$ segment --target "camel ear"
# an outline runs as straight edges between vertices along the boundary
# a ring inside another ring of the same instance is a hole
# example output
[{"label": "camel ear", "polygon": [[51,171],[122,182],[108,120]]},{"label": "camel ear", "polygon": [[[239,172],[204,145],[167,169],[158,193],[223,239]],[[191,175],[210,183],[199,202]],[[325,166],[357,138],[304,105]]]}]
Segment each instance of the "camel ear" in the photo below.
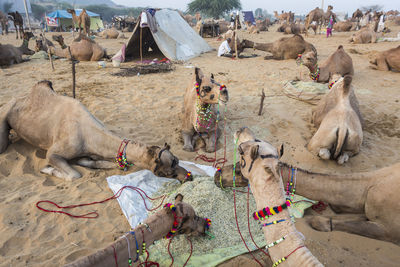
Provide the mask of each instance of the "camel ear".
[{"label": "camel ear", "polygon": [[182,194],[178,194],[177,196],[176,194],[175,200],[175,204],[180,203],[178,202],[182,202],[183,198],[183,195]]},{"label": "camel ear", "polygon": [[254,160],[258,157],[259,153],[259,145],[256,145],[252,146],[250,154],[251,159]]},{"label": "camel ear", "polygon": [[195,75],[196,81],[199,85],[200,86],[202,81],[203,75],[200,69],[201,68],[196,67],[195,70]]},{"label": "camel ear", "polygon": [[283,156],[284,152],[284,146],[283,142],[280,146],[278,152],[279,150],[279,154],[278,157],[279,159]]},{"label": "camel ear", "polygon": [[[151,146],[148,150],[148,154],[153,158],[156,157],[157,154],[156,151],[159,147],[155,146]],[[158,157],[157,158],[158,160]]]},{"label": "camel ear", "polygon": [[169,144],[165,143],[164,146],[164,147],[166,150],[170,150],[170,148],[171,148]]},{"label": "camel ear", "polygon": [[352,76],[350,75],[346,75],[344,78],[344,88],[349,88],[352,81]]},{"label": "camel ear", "polygon": [[214,80],[214,74],[211,73],[211,79]]}]

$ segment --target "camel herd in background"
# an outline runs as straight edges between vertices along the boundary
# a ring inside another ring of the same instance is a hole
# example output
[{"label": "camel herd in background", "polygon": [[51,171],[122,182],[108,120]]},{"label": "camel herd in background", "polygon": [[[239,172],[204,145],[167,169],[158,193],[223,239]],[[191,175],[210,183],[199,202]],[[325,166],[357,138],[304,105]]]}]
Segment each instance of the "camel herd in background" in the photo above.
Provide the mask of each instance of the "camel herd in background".
[{"label": "camel herd in background", "polygon": [[[323,62],[319,64],[317,49],[300,34],[307,34],[310,27],[317,34],[330,17],[337,17],[330,5],[326,12],[317,7],[307,15],[304,23],[295,20],[294,12],[274,14],[281,25],[278,30],[294,36],[283,37],[273,43],[260,43],[249,40],[240,40],[233,30],[230,37],[238,42],[237,52],[231,47],[238,54],[248,47],[270,53],[265,59],[284,60],[295,59],[300,61],[308,68],[311,80],[329,85],[331,90],[321,100],[313,111],[312,118],[316,131],[307,146],[309,151],[324,160],[333,160],[342,165],[359,152],[363,139],[363,120],[352,84],[354,69],[352,60],[341,45]],[[51,82],[43,81],[35,84],[27,96],[16,98],[0,108],[0,153],[4,153],[9,145],[9,133],[11,128],[24,140],[47,151],[47,166],[40,172],[68,180],[80,178],[81,174],[71,166],[72,163],[90,168],[114,168],[115,149],[121,144],[122,138],[112,133],[77,100],[56,94]],[[348,212],[351,216],[316,217],[311,222],[314,228],[324,231],[340,230],[390,241],[399,245],[400,239],[399,225],[398,164],[372,173],[340,177],[301,171],[297,183],[300,190],[307,196],[306,188],[313,188],[309,197],[329,202],[338,211]],[[304,240],[293,224],[286,208],[290,205],[284,194],[282,172],[288,166],[278,160],[283,155],[283,147],[277,150],[267,142],[258,140],[249,128],[242,128],[235,133],[240,160],[237,171],[237,184],[250,185],[261,215],[265,215],[268,207],[276,206],[266,215],[285,221],[274,228],[263,228],[266,241],[272,246],[268,249],[275,264],[291,251],[293,255],[288,259],[300,266],[322,266],[304,245]],[[214,152],[221,133],[218,123],[219,105],[225,105],[229,98],[227,88],[217,82],[212,74],[206,74],[196,67],[184,97],[182,125],[183,150],[194,151],[199,140],[204,141],[206,152]],[[69,49],[73,58],[84,61],[97,61],[103,58],[108,58],[105,49],[87,36],[90,32],[90,20],[84,11],[78,17],[73,10],[68,10],[79,27],[79,36],[67,46],[61,34],[52,37],[62,48],[59,48],[43,36],[36,43],[36,48],[64,58],[70,58]],[[163,147],[151,146],[134,141],[125,145],[125,157],[134,161],[137,166],[150,170],[157,175],[176,179],[182,182],[190,181],[186,170],[178,165],[179,161],[170,151],[169,144]],[[353,43],[366,43],[375,42],[379,36],[378,24],[383,15],[395,23],[400,22],[397,11],[366,13],[356,10],[348,21],[338,22],[337,31],[359,30],[350,38]],[[22,31],[23,43],[20,47],[0,44],[0,65],[9,65],[21,63],[23,54],[30,55],[35,52],[28,48],[29,39],[33,37],[32,33],[26,32],[20,27],[17,33]],[[205,218],[200,221],[191,207],[182,202],[182,196],[177,195],[176,205],[181,206],[180,216],[186,215],[189,219],[179,225],[179,233],[205,234],[206,228]],[[400,71],[400,46],[377,54],[371,62],[378,70]],[[164,208],[158,217],[150,217],[146,222],[162,229],[159,235],[154,234],[147,242],[159,239],[167,233],[176,215],[168,208]],[[100,261],[103,266],[108,266],[112,263],[113,250],[109,247],[101,251],[80,260],[70,266],[90,266]],[[216,174],[216,185],[233,186],[232,166],[227,166]],[[269,20],[257,20],[256,25],[245,25],[253,32],[266,31],[271,24]],[[128,256],[126,244],[119,239],[115,242],[122,263]],[[344,198],[338,200],[336,196],[326,196],[327,189]],[[274,243],[282,237],[285,242],[278,246]],[[14,13],[13,20],[18,26],[18,17]],[[221,20],[221,24],[228,30],[230,26]],[[196,15],[197,24],[202,23],[201,17]],[[164,226],[160,226],[160,217],[164,217]],[[315,185],[314,178],[322,180]],[[138,241],[145,242],[143,234]],[[375,178],[379,174],[382,179]],[[193,21],[193,17],[187,19]]]}]

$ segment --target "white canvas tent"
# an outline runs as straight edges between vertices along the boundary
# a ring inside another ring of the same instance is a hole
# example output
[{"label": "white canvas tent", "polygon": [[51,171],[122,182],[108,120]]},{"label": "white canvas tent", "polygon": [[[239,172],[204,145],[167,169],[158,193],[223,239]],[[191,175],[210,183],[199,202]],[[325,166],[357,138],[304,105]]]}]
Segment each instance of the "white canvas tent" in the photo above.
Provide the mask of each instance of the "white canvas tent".
[{"label": "white canvas tent", "polygon": [[157,30],[154,34],[148,27],[140,29],[140,19],[136,26],[133,33],[126,46],[125,58],[129,59],[138,58],[140,57],[140,44],[142,43],[142,52],[144,56],[149,53],[150,47],[153,52],[161,52],[166,57],[171,60],[186,60],[200,55],[201,54],[212,50],[205,40],[198,35],[176,11],[165,9],[157,10],[154,16],[157,28]]}]

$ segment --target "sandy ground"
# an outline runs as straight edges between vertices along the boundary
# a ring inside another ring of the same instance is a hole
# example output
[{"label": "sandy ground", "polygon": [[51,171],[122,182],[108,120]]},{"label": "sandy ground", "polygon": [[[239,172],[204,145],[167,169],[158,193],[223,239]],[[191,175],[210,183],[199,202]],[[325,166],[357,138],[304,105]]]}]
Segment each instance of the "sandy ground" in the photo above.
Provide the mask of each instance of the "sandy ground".
[{"label": "sandy ground", "polygon": [[[308,152],[305,146],[315,130],[310,123],[311,110],[312,106],[286,97],[282,92],[283,83],[296,77],[300,70],[294,60],[276,61],[263,59],[265,52],[248,50],[261,56],[256,58],[236,60],[216,57],[216,51],[205,54],[184,64],[175,64],[174,72],[130,77],[115,77],[110,74],[118,71],[108,62],[106,68],[99,69],[97,62],[82,62],[77,65],[77,98],[110,129],[121,136],[154,145],[171,144],[173,153],[181,159],[194,161],[196,154],[183,151],[180,135],[180,119],[184,93],[193,72],[192,66],[199,66],[206,72],[214,73],[217,81],[228,86],[230,97],[227,116],[227,149],[229,162],[233,157],[232,132],[242,126],[250,126],[260,139],[265,139],[277,146],[283,142],[287,148],[282,160],[300,167],[315,171],[344,173],[374,170],[398,162],[400,158],[400,98],[399,94],[400,74],[369,69],[369,56],[372,51],[381,51],[398,46],[400,42],[357,45],[347,43],[350,33],[335,33],[333,38],[311,35],[306,39],[317,47],[320,60],[326,59],[342,43],[346,50],[354,49],[361,54],[350,54],[355,66],[354,86],[366,124],[364,131],[364,141],[360,153],[342,167],[333,162],[320,160]],[[107,185],[105,178],[110,175],[123,173],[118,170],[92,170],[80,167],[75,167],[85,176],[71,183],[52,177],[40,174],[39,170],[46,164],[44,151],[39,150],[14,136],[12,145],[0,157],[0,266],[59,266],[104,247],[130,228],[115,200],[102,205],[74,211],[76,213],[96,209],[101,216],[96,220],[75,219],[65,216],[41,212],[34,205],[39,200],[49,199],[64,205],[90,202],[107,198],[112,194]],[[313,254],[327,266],[397,266],[400,261],[400,247],[390,243],[370,239],[341,232],[324,233],[315,231],[306,224],[304,219],[295,224],[307,239],[307,245]],[[57,93],[71,95],[71,66],[67,61],[55,60],[56,71],[52,72],[48,61],[32,60],[0,71],[0,106],[9,101],[13,96],[25,93],[37,82],[44,79],[51,80]],[[240,36],[257,41],[269,42],[277,40],[283,35],[272,30],[256,35],[241,33]],[[95,39],[112,54],[118,51],[124,40],[107,40]],[[246,257],[240,257],[223,266],[252,266]],[[262,87],[267,95],[262,116],[257,116]],[[20,45],[13,34],[0,37],[0,42]],[[217,49],[220,42],[209,38],[210,45]],[[223,151],[221,142],[218,152],[221,157]],[[71,39],[69,34],[65,34],[67,44]],[[131,66],[133,61],[122,65]],[[395,28],[394,36],[400,28]],[[34,41],[29,45],[33,49]]]}]

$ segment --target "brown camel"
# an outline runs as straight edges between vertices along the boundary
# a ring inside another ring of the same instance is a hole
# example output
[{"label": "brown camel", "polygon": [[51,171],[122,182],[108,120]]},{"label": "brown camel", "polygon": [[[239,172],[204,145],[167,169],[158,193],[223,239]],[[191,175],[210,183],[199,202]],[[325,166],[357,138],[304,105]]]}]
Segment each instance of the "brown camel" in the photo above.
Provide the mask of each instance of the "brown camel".
[{"label": "brown camel", "polygon": [[[306,16],[305,23],[305,28],[308,29],[312,22],[316,22],[319,27],[320,33],[321,31],[322,24],[323,24],[328,20],[331,15],[334,15],[333,11],[332,13],[333,6],[329,5],[326,12],[319,8],[318,7],[313,10]],[[308,36],[308,31],[306,31],[305,35]]]},{"label": "brown camel", "polygon": [[175,235],[186,234],[190,236],[204,236],[208,227],[206,218],[202,218],[196,215],[195,211],[189,204],[182,202],[183,196],[179,193],[175,198],[175,217],[173,212],[169,207],[165,207],[161,210],[150,216],[143,222],[126,234],[119,238],[109,246],[90,255],[81,258],[63,267],[108,267],[117,265],[120,266],[126,266],[130,260],[134,262],[138,255],[137,250],[140,255],[144,253],[143,249],[143,243],[147,247],[166,236],[172,230],[176,215],[178,224],[177,231]]},{"label": "brown camel", "polygon": [[362,11],[359,9],[358,9],[352,14],[352,18],[357,20],[358,22],[362,19],[363,15]]},{"label": "brown camel", "polygon": [[352,35],[349,41],[355,44],[375,43],[376,43],[377,39],[383,35],[381,33],[377,33],[372,29],[371,29],[368,27],[364,27],[357,32]]},{"label": "brown camel", "polygon": [[0,25],[2,28],[2,35],[6,34],[7,36],[8,32],[8,19],[6,15],[2,12],[0,10]]},{"label": "brown camel", "polygon": [[348,161],[350,157],[358,154],[362,143],[363,137],[361,118],[360,114],[354,109],[351,103],[350,95],[354,95],[352,85],[351,87],[352,75],[347,75],[334,84],[331,90],[319,103],[316,110],[313,114],[313,121],[318,121],[315,123],[318,129],[307,146],[308,150],[313,153],[326,160],[331,159],[337,160],[338,164],[342,164]]},{"label": "brown camel", "polygon": [[287,22],[289,22],[291,14],[286,12],[284,13],[282,10],[282,14],[279,15],[276,10],[275,12],[274,10],[274,16],[278,19],[280,23]]},{"label": "brown camel", "polygon": [[244,22],[246,23],[248,33],[253,34],[257,33],[258,35],[259,31],[258,28],[249,21]]},{"label": "brown camel", "polygon": [[87,35],[90,33],[90,18],[86,11],[86,9],[82,9],[82,10],[79,16],[77,16],[75,10],[73,9],[67,9],[67,12],[71,14],[72,16],[73,21],[75,25],[78,25],[79,29],[79,34],[81,34],[81,26],[83,26],[84,34]]},{"label": "brown camel", "polygon": [[12,45],[8,44],[4,45],[0,44],[0,66],[7,66],[20,63],[23,61],[22,56],[23,55],[34,55],[32,54],[36,53],[28,48],[30,37],[31,39],[34,35],[30,32],[24,32],[23,37],[23,43],[20,47],[16,47]]},{"label": "brown camel", "polygon": [[14,11],[16,12],[12,12],[8,13],[8,14],[13,22],[16,30],[16,39],[18,39],[18,32],[20,38],[23,39],[23,35],[24,31],[23,26],[23,19],[21,15],[18,11]]},{"label": "brown camel", "polygon": [[324,83],[329,82],[333,75],[338,73],[343,76],[348,75],[353,75],[354,73],[353,63],[351,58],[344,50],[341,44],[336,51],[331,55],[319,66],[317,56],[313,52],[309,52],[302,55],[301,60],[306,67],[310,70],[310,78],[317,82]]},{"label": "brown camel", "polygon": [[349,32],[353,27],[354,29],[354,24],[356,24],[357,23],[347,20],[345,21],[341,21],[334,24],[333,29],[338,32]]},{"label": "brown camel", "polygon": [[[295,168],[296,186],[296,193],[307,198],[328,203],[335,212],[342,213],[327,217],[315,216],[310,219],[311,226],[320,231],[341,231],[364,236],[371,238],[388,241],[400,245],[400,207],[398,204],[400,200],[398,192],[400,191],[400,163],[399,163],[377,170],[366,172],[347,174],[324,174],[307,171],[299,168]],[[224,188],[233,186],[232,165],[226,165],[222,170],[222,174],[221,181],[216,174],[215,183],[220,188],[222,183]],[[279,167],[284,185],[288,182],[289,177],[288,173],[293,172],[293,167],[283,162],[279,162]],[[237,162],[236,169],[235,185],[243,187],[248,185],[248,180],[241,175],[240,170],[240,164]]]},{"label": "brown camel", "polygon": [[53,46],[55,45],[52,42],[46,38],[41,34],[40,35],[40,40],[39,38],[37,39],[36,40],[35,50],[36,52],[43,51],[47,52],[48,51],[48,47]]},{"label": "brown camel", "polygon": [[270,144],[256,139],[251,131],[247,128],[243,128],[235,133],[235,139],[238,139],[238,151],[240,156],[241,174],[249,180],[252,192],[259,212],[255,213],[254,218],[266,217],[261,223],[268,223],[277,220],[284,220],[284,221],[273,225],[263,227],[264,236],[267,243],[268,251],[275,266],[284,260],[286,266],[324,266],[311,253],[304,244],[304,237],[296,228],[290,217],[289,210],[285,207],[290,204],[285,196],[282,180],[279,174],[279,159],[283,153],[283,145],[279,151]]},{"label": "brown camel", "polygon": [[272,56],[267,56],[263,59],[287,60],[285,59],[297,59],[298,55],[303,53],[312,52],[317,56],[317,52],[315,48],[312,44],[305,41],[301,35],[295,35],[291,37],[284,37],[272,43],[255,43],[248,40],[244,40],[245,44],[245,48],[252,48],[268,52],[272,54]]},{"label": "brown camel", "polygon": [[373,60],[369,62],[375,66],[371,67],[378,70],[387,71],[393,71],[400,72],[400,45],[396,48],[394,48],[381,52],[374,56]]},{"label": "brown camel", "polygon": [[268,26],[270,25],[270,21],[269,19],[266,19],[262,20],[257,20],[256,22],[256,26],[259,31],[268,31]]},{"label": "brown camel", "polygon": [[[84,35],[79,35],[69,46],[71,51],[72,57],[77,60],[82,61],[98,61],[103,58],[107,58],[106,50],[94,41],[86,36]],[[70,58],[68,50],[68,46],[65,45],[62,35],[53,35],[53,40],[56,41],[60,44],[61,48],[57,48],[53,46],[50,46],[50,50],[52,54],[64,58]]]},{"label": "brown camel", "polygon": [[66,96],[57,95],[49,81],[41,81],[32,88],[29,94],[19,98],[15,98],[0,108],[0,153],[5,152],[9,144],[9,133],[12,128],[20,138],[33,145],[47,151],[46,157],[49,165],[40,172],[70,181],[81,177],[81,174],[69,165],[73,161],[82,166],[92,168],[113,168],[117,165],[110,161],[115,161],[116,156],[119,146],[125,147],[126,159],[133,162],[138,167],[148,169],[158,176],[174,178],[184,181],[187,173],[184,169],[178,166],[179,161],[170,151],[170,147],[166,144],[163,148],[156,146],[150,146],[134,141],[123,145],[120,137],[112,133],[77,100]]},{"label": "brown camel", "polygon": [[120,34],[117,30],[117,29],[113,27],[114,28],[108,29],[106,29],[97,34],[100,37],[102,37],[106,39],[117,39],[120,35]]},{"label": "brown camel", "polygon": [[225,105],[229,98],[228,91],[225,86],[220,85],[214,81],[214,77],[213,74],[205,76],[201,70],[196,67],[191,81],[186,90],[184,101],[182,127],[182,133],[184,144],[183,149],[187,151],[193,151],[197,140],[200,138],[204,140],[206,147],[206,152],[213,152],[216,150],[215,143],[216,145],[221,132],[217,120],[218,115],[217,104]]}]

